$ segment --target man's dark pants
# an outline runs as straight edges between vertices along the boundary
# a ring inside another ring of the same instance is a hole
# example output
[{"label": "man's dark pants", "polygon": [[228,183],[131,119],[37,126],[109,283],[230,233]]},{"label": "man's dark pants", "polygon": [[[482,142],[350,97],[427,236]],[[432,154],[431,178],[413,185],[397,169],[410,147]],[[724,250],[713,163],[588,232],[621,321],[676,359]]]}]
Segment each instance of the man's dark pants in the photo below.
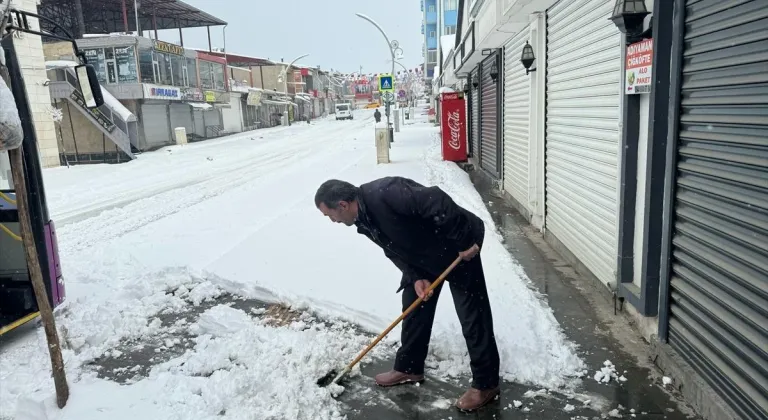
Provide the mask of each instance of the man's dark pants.
[{"label": "man's dark pants", "polygon": [[[473,376],[472,387],[479,389],[490,389],[499,386],[499,355],[494,335],[492,314],[480,256],[479,253],[474,259],[461,263],[447,278],[458,317],[460,321],[470,356],[470,365]],[[410,314],[403,320],[400,349],[398,350],[394,368],[398,371],[411,374],[423,374],[438,298],[444,283],[435,288],[433,296]],[[403,310],[410,306],[418,297],[413,286],[409,285],[404,288],[402,296]]]}]

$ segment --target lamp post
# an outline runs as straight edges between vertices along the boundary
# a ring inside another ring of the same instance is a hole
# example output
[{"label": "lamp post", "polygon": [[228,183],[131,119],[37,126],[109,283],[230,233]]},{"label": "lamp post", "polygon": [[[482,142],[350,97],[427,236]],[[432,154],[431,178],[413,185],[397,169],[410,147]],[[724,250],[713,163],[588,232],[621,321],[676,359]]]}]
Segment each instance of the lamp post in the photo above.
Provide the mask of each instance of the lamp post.
[{"label": "lamp post", "polygon": [[[286,97],[288,96],[287,89],[287,71],[293,64],[299,60],[308,56],[310,54],[305,54],[298,57],[291,61],[289,65],[281,70],[279,77],[283,79],[284,91]],[[284,125],[291,125],[288,117],[288,109],[287,107],[291,104],[287,104],[283,115],[284,121]]]},{"label": "lamp post", "polygon": [[[392,64],[391,69],[391,73],[394,81],[394,72],[396,58],[395,55],[395,50],[399,48],[399,43],[394,40],[390,42],[389,38],[379,24],[365,14],[356,13],[356,17],[357,16],[367,21],[377,28],[380,32],[384,38],[387,43],[391,56]],[[387,124],[387,128],[389,131],[390,123],[390,115],[389,104],[385,108],[386,112]],[[390,141],[394,141],[393,140],[390,136]],[[392,133],[390,130],[390,135]]]}]

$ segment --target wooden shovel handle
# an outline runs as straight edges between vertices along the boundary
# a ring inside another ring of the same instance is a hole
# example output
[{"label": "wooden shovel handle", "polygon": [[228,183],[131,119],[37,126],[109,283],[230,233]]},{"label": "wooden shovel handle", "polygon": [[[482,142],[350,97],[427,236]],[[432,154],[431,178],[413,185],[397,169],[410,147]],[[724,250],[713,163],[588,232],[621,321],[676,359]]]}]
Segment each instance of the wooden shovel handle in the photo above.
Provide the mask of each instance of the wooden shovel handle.
[{"label": "wooden shovel handle", "polygon": [[[419,296],[405,311],[382,332],[372,343],[368,345],[366,349],[359,354],[344,370],[348,372],[372,349],[395,327],[409,314],[419,306],[424,300]],[[456,266],[462,261],[462,257],[458,256],[451,264],[430,286],[426,291],[427,296],[437,287],[441,284]]]}]

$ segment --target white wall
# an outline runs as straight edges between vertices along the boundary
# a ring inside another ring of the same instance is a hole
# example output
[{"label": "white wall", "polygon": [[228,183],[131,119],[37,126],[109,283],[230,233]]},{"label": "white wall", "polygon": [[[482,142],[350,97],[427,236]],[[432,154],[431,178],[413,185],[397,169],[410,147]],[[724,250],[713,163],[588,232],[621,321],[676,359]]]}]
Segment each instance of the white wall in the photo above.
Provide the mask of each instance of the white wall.
[{"label": "white wall", "polygon": [[[50,114],[51,100],[48,87],[43,85],[47,79],[42,44],[40,36],[21,33],[15,33],[14,38],[14,44],[21,67],[31,111],[37,137],[41,163],[45,167],[52,167],[60,165],[59,153],[54,123]],[[37,13],[38,0],[12,0],[12,6],[33,13]],[[31,17],[28,21],[31,29],[39,31],[38,20]]]}]

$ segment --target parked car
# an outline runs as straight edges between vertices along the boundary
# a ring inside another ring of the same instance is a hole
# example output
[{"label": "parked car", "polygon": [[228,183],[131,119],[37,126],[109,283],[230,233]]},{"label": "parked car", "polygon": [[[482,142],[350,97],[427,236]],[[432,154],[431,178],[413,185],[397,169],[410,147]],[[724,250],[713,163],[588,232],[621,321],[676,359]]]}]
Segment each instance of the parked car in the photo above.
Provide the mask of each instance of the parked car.
[{"label": "parked car", "polygon": [[335,105],[336,116],[336,120],[345,119],[353,120],[353,116],[350,104],[344,103]]}]

